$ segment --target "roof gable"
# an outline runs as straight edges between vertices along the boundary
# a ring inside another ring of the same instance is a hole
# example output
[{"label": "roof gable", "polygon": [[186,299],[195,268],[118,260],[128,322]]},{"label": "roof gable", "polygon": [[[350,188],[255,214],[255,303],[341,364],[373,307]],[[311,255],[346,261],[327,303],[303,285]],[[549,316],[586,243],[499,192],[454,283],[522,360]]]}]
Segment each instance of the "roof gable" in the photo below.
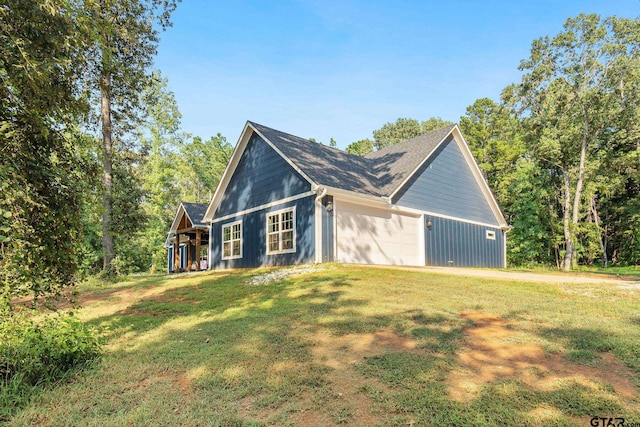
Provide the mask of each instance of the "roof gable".
[{"label": "roof gable", "polygon": [[445,140],[449,135],[453,135],[460,148],[467,163],[499,223],[506,226],[506,222],[473,157],[457,126],[451,125],[382,149],[363,157],[355,155],[252,122],[248,121],[206,213],[205,221],[210,222],[220,202],[249,139],[254,132],[259,135],[303,177],[312,184],[312,191],[321,186],[329,187],[378,198],[389,201],[404,186]]},{"label": "roof gable", "polygon": [[373,162],[380,191],[386,196],[391,196],[416,170],[436,149],[453,130],[456,125],[451,125],[446,127],[424,134],[400,143],[388,146],[382,149],[368,154],[365,158]]},{"label": "roof gable", "polygon": [[204,215],[208,206],[207,204],[199,203],[181,202],[177,210],[168,233],[165,243],[165,247],[169,247],[171,243],[170,240],[171,236],[175,234],[178,229],[184,217],[191,223],[192,228],[202,228],[206,229],[208,226],[204,221]]},{"label": "roof gable", "polygon": [[497,225],[495,216],[481,190],[480,185],[475,178],[472,170],[466,162],[462,151],[456,142],[454,136],[449,136],[419,168],[394,196],[392,200],[394,204],[438,214],[446,215],[485,224]]},{"label": "roof gable", "polygon": [[257,133],[253,132],[229,180],[215,212],[216,219],[242,211],[251,209],[311,190],[311,184],[295,169]]}]

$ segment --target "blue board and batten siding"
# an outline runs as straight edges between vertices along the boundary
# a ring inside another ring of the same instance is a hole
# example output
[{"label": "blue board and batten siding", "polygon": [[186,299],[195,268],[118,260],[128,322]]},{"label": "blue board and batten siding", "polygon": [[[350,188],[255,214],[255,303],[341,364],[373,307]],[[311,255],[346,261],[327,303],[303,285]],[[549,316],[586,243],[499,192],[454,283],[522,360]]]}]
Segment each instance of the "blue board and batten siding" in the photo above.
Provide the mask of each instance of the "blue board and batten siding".
[{"label": "blue board and batten siding", "polygon": [[[395,204],[458,219],[445,218],[434,215],[425,215],[424,222],[431,221],[432,227],[425,226],[425,264],[436,266],[487,267],[504,268],[504,235],[498,220],[494,214],[460,148],[453,138],[449,137],[402,188],[394,198]],[[487,239],[487,231],[494,233],[495,240]]]},{"label": "blue board and batten siding", "polygon": [[[264,205],[276,203],[280,200],[296,196],[311,190],[311,184],[294,169],[268,144],[255,132],[250,138],[216,211],[211,227],[210,241],[211,269],[251,267],[273,265],[286,265],[311,262],[315,261],[315,196],[312,195],[243,214],[235,214]],[[266,254],[267,240],[267,213],[295,206],[296,240],[296,252],[270,255]],[[240,220],[242,221],[242,258],[222,260],[222,226]],[[221,221],[217,219],[222,217],[227,217]]]},{"label": "blue board and batten siding", "polygon": [[216,211],[214,219],[232,214],[299,194],[311,190],[311,184],[294,169],[271,147],[258,135],[254,133],[248,142],[245,149]]},{"label": "blue board and batten siding", "polygon": [[[234,217],[213,223],[211,229],[211,264],[214,269],[238,268],[279,265],[288,265],[313,262],[315,258],[315,222],[314,218],[315,206],[315,197],[314,195]],[[296,252],[270,255],[266,253],[267,241],[267,213],[277,211],[295,206],[296,220],[295,232],[296,244]],[[234,222],[242,220],[242,258],[222,260],[222,226]]]},{"label": "blue board and batten siding", "polygon": [[[425,264],[433,266],[476,267],[504,268],[504,232],[499,228],[495,228],[428,215],[424,219],[426,224],[431,224],[431,228],[425,225]],[[487,231],[493,232],[495,240],[487,238]]]},{"label": "blue board and batten siding", "polygon": [[393,203],[399,205],[472,221],[495,225],[500,225],[456,142],[451,137],[441,145],[394,197]]}]

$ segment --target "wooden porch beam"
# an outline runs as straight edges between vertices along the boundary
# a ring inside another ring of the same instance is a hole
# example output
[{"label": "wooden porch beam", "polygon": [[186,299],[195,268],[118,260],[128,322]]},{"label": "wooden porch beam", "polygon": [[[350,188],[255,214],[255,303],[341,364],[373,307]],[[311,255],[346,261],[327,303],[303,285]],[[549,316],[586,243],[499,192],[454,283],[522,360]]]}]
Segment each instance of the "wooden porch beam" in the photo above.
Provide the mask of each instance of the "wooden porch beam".
[{"label": "wooden porch beam", "polygon": [[180,266],[179,247],[179,238],[180,234],[176,233],[174,247],[174,273],[180,272],[179,271]]},{"label": "wooden porch beam", "polygon": [[196,254],[196,261],[197,265],[196,266],[196,270],[199,271],[201,270],[200,265],[200,260],[201,240],[201,232],[200,230],[196,230],[196,246],[195,250]]}]

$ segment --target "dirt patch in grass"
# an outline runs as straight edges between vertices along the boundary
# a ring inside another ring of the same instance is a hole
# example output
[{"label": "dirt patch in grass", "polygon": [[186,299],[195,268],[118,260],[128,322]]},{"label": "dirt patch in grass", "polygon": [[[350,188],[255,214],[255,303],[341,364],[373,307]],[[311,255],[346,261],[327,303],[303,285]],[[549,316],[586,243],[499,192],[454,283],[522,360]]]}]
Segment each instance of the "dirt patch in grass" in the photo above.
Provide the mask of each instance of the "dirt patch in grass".
[{"label": "dirt patch in grass", "polygon": [[[306,339],[310,342],[314,363],[331,369],[327,377],[328,383],[324,395],[316,399],[316,403],[293,417],[293,425],[328,425],[343,424],[374,425],[381,422],[383,414],[371,409],[376,406],[365,390],[374,389],[389,393],[394,392],[377,378],[363,376],[357,369],[357,365],[361,363],[368,357],[405,350],[411,351],[417,347],[417,341],[399,335],[391,328],[387,327],[372,333],[356,333],[337,336],[323,328],[306,335]],[[325,408],[334,408],[328,413]]]},{"label": "dirt patch in grass", "polygon": [[462,313],[460,316],[471,321],[473,325],[467,328],[463,347],[457,358],[458,368],[451,371],[447,380],[448,392],[452,399],[461,402],[468,402],[475,398],[480,390],[485,386],[507,378],[519,381],[536,390],[545,391],[553,391],[569,381],[596,390],[603,384],[614,388],[619,396],[630,401],[635,401],[639,397],[638,390],[629,380],[633,375],[632,371],[621,361],[611,354],[605,353],[601,354],[596,366],[588,366],[567,361],[561,354],[552,354],[545,351],[539,344],[526,342],[515,330],[509,329],[511,322],[482,312],[472,311]]}]

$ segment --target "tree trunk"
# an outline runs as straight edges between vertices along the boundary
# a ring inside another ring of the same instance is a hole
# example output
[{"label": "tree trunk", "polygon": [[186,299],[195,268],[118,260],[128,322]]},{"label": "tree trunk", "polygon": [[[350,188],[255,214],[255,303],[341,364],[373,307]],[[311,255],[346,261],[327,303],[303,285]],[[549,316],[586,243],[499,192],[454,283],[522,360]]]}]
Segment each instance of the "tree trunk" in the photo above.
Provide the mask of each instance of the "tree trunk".
[{"label": "tree trunk", "polygon": [[112,156],[113,152],[112,135],[111,106],[111,73],[107,72],[102,76],[101,89],[101,121],[103,141],[103,196],[102,200],[103,212],[102,228],[103,236],[102,236],[104,256],[103,263],[103,271],[109,274],[112,270],[112,262],[115,256],[114,243],[111,227],[113,205],[112,188]]},{"label": "tree trunk", "polygon": [[[579,216],[581,199],[581,194],[583,186],[585,172],[585,168],[587,145],[588,138],[590,129],[589,122],[586,118],[587,113],[586,108],[583,103],[582,107],[585,117],[583,129],[583,135],[581,145],[579,169],[574,196],[572,216],[572,235],[575,231],[579,220]],[[572,249],[572,257],[573,267],[577,266],[577,255]],[[564,270],[567,270],[566,266]]]},{"label": "tree trunk", "polygon": [[595,224],[598,232],[600,246],[602,253],[603,266],[606,268],[608,264],[606,249],[606,244],[604,239],[602,230],[600,224],[600,220],[598,215],[595,197],[591,198],[591,208],[594,219]]},{"label": "tree trunk", "polygon": [[563,170],[564,188],[563,220],[565,243],[566,250],[563,262],[563,269],[566,271],[570,271],[572,267],[573,251],[573,239],[570,221],[571,198],[570,189],[570,178],[567,170]]}]

